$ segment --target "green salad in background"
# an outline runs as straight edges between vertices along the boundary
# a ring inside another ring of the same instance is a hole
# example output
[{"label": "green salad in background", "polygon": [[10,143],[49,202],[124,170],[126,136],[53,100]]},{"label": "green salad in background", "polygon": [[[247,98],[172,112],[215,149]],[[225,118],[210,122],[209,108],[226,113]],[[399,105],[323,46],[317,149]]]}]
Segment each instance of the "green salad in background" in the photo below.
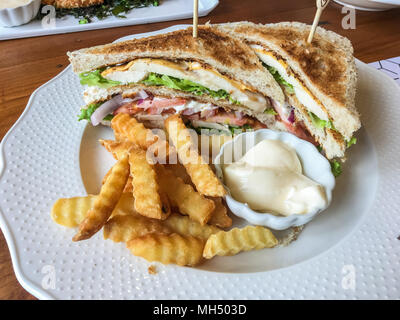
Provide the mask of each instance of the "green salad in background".
[{"label": "green salad in background", "polygon": [[[70,15],[75,17],[75,18],[79,19],[79,24],[86,24],[92,22],[94,18],[101,20],[105,18],[110,16],[114,16],[120,18],[126,18],[125,14],[126,14],[135,8],[139,8],[151,6],[160,6],[160,0],[105,0],[102,4],[95,5],[87,7],[73,8],[56,8],[56,17],[59,18]],[[38,14],[37,19],[41,20],[45,16],[49,13],[48,12],[42,13],[42,10],[40,9]]]}]

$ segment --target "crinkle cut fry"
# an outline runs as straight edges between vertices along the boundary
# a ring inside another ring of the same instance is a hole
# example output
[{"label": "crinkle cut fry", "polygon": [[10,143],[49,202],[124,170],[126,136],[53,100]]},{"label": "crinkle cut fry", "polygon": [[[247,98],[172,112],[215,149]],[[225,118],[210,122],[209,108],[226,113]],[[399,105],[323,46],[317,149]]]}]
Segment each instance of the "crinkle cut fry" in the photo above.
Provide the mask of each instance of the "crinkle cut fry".
[{"label": "crinkle cut fry", "polygon": [[[57,199],[52,208],[51,215],[52,219],[58,224],[71,228],[78,227],[80,223],[84,220],[88,212],[93,206],[98,195],[89,195],[87,196]],[[111,217],[118,215],[140,215],[134,210],[133,203],[133,198],[132,193],[123,193],[118,202],[111,215]]]},{"label": "crinkle cut fry", "polygon": [[213,200],[215,205],[215,210],[214,210],[208,223],[215,226],[223,228],[227,228],[232,226],[232,220],[228,215],[228,210],[224,203],[223,204],[223,199],[220,197],[216,198],[214,197],[210,197],[208,198]]},{"label": "crinkle cut fry", "polygon": [[[118,136],[122,136],[135,144],[145,150],[149,149],[151,147],[155,147],[154,155],[159,157],[157,158],[163,158],[160,160],[166,160],[166,156],[170,155],[175,154],[174,148],[170,147],[166,140],[162,140],[149,129],[146,128],[143,124],[139,122],[134,118],[126,114],[121,113],[113,117],[111,122],[111,126],[114,131]],[[163,152],[159,153],[160,149]]]},{"label": "crinkle cut fry", "polygon": [[111,153],[113,157],[117,160],[121,158],[125,153],[129,152],[130,148],[135,146],[136,145],[132,142],[128,140],[115,140],[117,141],[111,140],[101,140],[103,139],[99,140],[100,144],[109,152]]},{"label": "crinkle cut fry", "polygon": [[[135,144],[128,140],[123,139],[125,140],[116,140],[118,141],[110,140],[99,140],[100,144],[109,152],[111,153],[113,157],[117,160],[121,158],[125,153],[129,152],[130,148],[135,147]],[[130,175],[124,189],[124,193],[128,193],[129,191],[131,194],[133,190],[132,185],[132,178]],[[104,176],[102,183],[103,185],[106,180],[111,170]]]},{"label": "crinkle cut fry", "polygon": [[[173,172],[161,165],[155,165],[159,183],[163,193],[167,195],[172,205],[178,207],[181,213],[189,215],[193,219],[204,225],[210,219],[215,207],[211,200],[209,200],[194,190],[190,184],[185,184],[181,178],[175,176]],[[117,159],[127,152],[131,148],[135,148],[134,144],[128,141],[100,140],[100,143]],[[128,179],[124,192],[133,192],[132,174]],[[168,165],[168,168],[172,168],[177,165]]]},{"label": "crinkle cut fry", "polygon": [[173,213],[167,219],[163,221],[163,224],[169,228],[173,232],[183,235],[188,235],[205,240],[205,241],[212,235],[222,230],[212,225],[205,224],[207,225],[202,225],[196,221],[193,220],[187,216],[184,216],[177,213]]},{"label": "crinkle cut fry", "polygon": [[152,233],[128,241],[127,246],[134,255],[142,257],[151,262],[154,261],[158,261],[164,264],[177,264],[183,266],[194,266],[198,264],[202,261],[202,254],[204,246],[204,241],[200,239],[190,236],[184,236],[174,233],[169,235]]},{"label": "crinkle cut fry", "polygon": [[51,211],[51,218],[57,223],[66,227],[74,228],[78,226],[84,220],[87,213],[93,205],[97,196],[95,195],[89,195],[82,197],[62,198],[57,200],[54,204]]},{"label": "crinkle cut fry", "polygon": [[199,193],[195,191],[191,185],[185,184],[181,178],[175,176],[172,172],[161,165],[156,165],[156,171],[159,178],[160,186],[167,195],[172,205],[178,208],[181,213],[188,215],[192,219],[198,222],[202,225],[206,224],[210,218],[215,208],[215,205],[213,201],[206,198]]},{"label": "crinkle cut fry", "polygon": [[73,241],[77,241],[84,240],[89,238],[102,228],[112,213],[121,196],[129,174],[129,167],[128,156],[126,155],[115,164],[111,173],[102,187],[100,193],[97,197],[92,208],[88,212],[85,218],[80,224],[77,234],[73,237]]},{"label": "crinkle cut fry", "polygon": [[176,114],[171,116],[165,120],[165,127],[168,133],[170,139],[173,143],[177,151],[179,159],[180,159],[185,167],[187,172],[191,178],[193,183],[196,187],[197,191],[204,195],[216,197],[224,196],[226,192],[223,186],[214,173],[208,164],[204,162],[203,158],[199,154],[191,138],[190,133],[180,117]]},{"label": "crinkle cut fry", "polygon": [[210,236],[206,243],[203,254],[204,258],[209,259],[217,255],[221,256],[234,255],[242,251],[256,250],[264,248],[270,248],[277,245],[278,241],[269,229],[259,226],[250,226],[250,225],[240,229],[236,228],[229,231],[222,231]]},{"label": "crinkle cut fry", "polygon": [[105,225],[103,229],[103,233],[104,239],[110,239],[115,242],[127,242],[132,239],[143,236],[149,233],[166,233],[164,234],[172,233],[168,227],[163,224],[161,220],[151,219],[138,215],[118,215],[109,219]]},{"label": "crinkle cut fry", "polygon": [[132,180],[133,193],[135,210],[144,216],[156,219],[166,219],[171,212],[168,200],[164,195],[160,195],[160,191],[154,166],[147,161],[146,154],[144,150],[134,147],[129,150],[130,152],[129,157],[130,169]]}]

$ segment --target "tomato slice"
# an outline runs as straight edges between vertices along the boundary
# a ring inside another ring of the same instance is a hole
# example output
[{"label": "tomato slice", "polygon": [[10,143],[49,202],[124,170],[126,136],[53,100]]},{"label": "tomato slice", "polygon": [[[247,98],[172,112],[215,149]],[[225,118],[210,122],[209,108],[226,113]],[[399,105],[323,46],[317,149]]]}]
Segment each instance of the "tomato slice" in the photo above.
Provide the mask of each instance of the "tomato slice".
[{"label": "tomato slice", "polygon": [[138,106],[139,107],[144,109],[153,108],[157,109],[161,109],[173,106],[177,106],[186,104],[186,100],[181,98],[156,98],[152,99],[148,99],[141,102]]}]

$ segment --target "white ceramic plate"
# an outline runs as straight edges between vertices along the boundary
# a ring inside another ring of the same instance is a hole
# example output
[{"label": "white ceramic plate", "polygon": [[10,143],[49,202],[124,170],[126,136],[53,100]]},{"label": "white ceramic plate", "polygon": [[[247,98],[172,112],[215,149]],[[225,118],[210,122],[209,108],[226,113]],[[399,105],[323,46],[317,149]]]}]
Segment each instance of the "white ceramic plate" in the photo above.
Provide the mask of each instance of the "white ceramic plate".
[{"label": "white ceramic plate", "polygon": [[[98,138],[112,137],[111,129],[103,127],[95,128],[77,120],[77,113],[83,102],[81,96],[82,90],[77,77],[69,67],[52,80],[41,87],[32,95],[23,114],[1,143],[0,188],[0,224],[8,244],[17,278],[24,288],[37,297],[43,299],[325,299],[367,298],[372,299],[400,298],[400,242],[396,239],[400,234],[400,176],[399,157],[400,91],[397,84],[387,76],[357,60],[359,75],[357,102],[364,126],[357,135],[359,142],[348,151],[349,159],[345,166],[343,175],[338,178],[330,208],[307,225],[297,241],[286,247],[249,252],[230,257],[218,257],[197,268],[188,268],[157,264],[158,274],[150,275],[147,269],[150,264],[138,257],[133,256],[123,245],[103,240],[101,231],[90,240],[77,243],[70,241],[76,230],[61,227],[50,220],[50,210],[56,199],[98,192],[102,175],[114,161],[97,142]],[[159,32],[171,31],[183,26],[176,26]],[[237,226],[243,221],[235,220]]]},{"label": "white ceramic plate", "polygon": [[[43,26],[48,26],[47,19],[44,20],[42,26],[42,21],[34,20],[27,24],[21,26],[9,28],[0,26],[0,40],[31,37],[53,34],[68,33],[82,31],[108,28],[126,26],[174,20],[189,18],[193,16],[193,1],[187,0],[164,0],[159,6],[155,7],[149,6],[149,7],[134,9],[124,15],[128,18],[117,18],[113,16],[100,20],[94,19],[90,24],[79,24],[79,19],[72,16],[68,16],[56,19],[56,23],[54,27],[50,28]],[[199,16],[206,16],[218,5],[219,0],[199,0]]]}]

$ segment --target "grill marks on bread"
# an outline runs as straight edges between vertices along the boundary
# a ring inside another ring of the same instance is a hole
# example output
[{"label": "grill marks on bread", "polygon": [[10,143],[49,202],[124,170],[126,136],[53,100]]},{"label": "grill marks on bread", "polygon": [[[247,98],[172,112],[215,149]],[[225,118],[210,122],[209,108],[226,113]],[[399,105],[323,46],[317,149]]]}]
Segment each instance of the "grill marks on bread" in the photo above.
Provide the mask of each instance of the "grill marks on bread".
[{"label": "grill marks on bread", "polygon": [[346,98],[343,94],[346,90],[346,84],[348,81],[346,74],[347,63],[346,53],[329,41],[325,40],[319,33],[315,34],[312,44],[308,44],[306,40],[309,32],[309,27],[301,29],[295,29],[291,26],[272,27],[270,28],[266,26],[256,29],[252,26],[242,25],[234,29],[241,33],[249,33],[275,43],[288,53],[292,59],[298,62],[302,70],[319,89],[332,98],[343,104],[346,104]]},{"label": "grill marks on bread", "polygon": [[153,52],[170,50],[175,52],[192,54],[196,53],[201,56],[204,52],[208,56],[218,61],[228,67],[238,67],[246,69],[258,69],[257,61],[254,61],[254,57],[250,56],[248,50],[233,42],[231,38],[215,30],[212,30],[208,27],[199,27],[197,40],[192,37],[192,29],[181,30],[166,34],[151,37],[132,40],[104,46],[97,48],[90,49],[85,53],[94,54],[118,54],[140,52]]}]

